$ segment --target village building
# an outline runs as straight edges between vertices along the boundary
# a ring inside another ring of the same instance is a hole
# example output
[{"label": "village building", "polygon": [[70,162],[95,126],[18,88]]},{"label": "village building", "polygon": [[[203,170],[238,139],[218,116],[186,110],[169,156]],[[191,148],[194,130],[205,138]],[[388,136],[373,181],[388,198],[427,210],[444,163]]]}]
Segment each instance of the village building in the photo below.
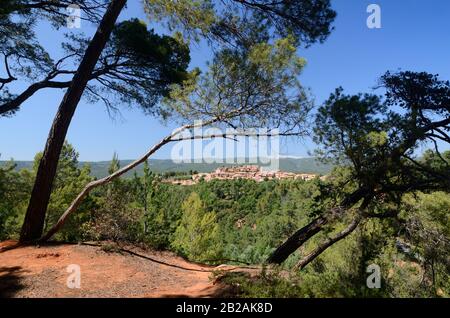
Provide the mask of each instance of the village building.
[{"label": "village building", "polygon": [[214,172],[210,173],[200,173],[192,175],[192,181],[195,183],[202,179],[205,181],[210,181],[215,179],[222,180],[247,179],[251,179],[260,182],[267,180],[276,179],[280,180],[283,179],[291,179],[295,180],[298,179],[309,181],[314,179],[319,176],[315,174],[303,174],[289,172],[277,171],[264,171],[261,167],[254,165],[245,165],[243,166],[227,167],[223,167],[217,168]]}]

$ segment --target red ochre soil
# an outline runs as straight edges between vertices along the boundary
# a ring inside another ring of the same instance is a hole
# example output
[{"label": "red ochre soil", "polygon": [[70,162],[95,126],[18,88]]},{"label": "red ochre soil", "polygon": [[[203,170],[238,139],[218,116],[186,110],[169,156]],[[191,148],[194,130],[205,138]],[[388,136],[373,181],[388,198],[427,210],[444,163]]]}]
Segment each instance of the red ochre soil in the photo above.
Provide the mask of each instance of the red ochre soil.
[{"label": "red ochre soil", "polygon": [[[253,274],[258,270],[229,266],[213,267],[189,262],[169,252],[162,252],[150,251],[132,246],[123,247],[116,252],[106,252],[99,245],[89,244],[50,244],[43,246],[29,246],[15,247],[16,242],[12,241],[0,242],[0,297],[162,297],[223,297],[232,295],[232,289],[215,280],[213,272],[218,270],[231,271],[244,271]],[[67,281],[72,272],[67,272],[67,267],[72,264],[80,265],[81,285],[79,289],[75,288],[71,289],[67,285]]]}]

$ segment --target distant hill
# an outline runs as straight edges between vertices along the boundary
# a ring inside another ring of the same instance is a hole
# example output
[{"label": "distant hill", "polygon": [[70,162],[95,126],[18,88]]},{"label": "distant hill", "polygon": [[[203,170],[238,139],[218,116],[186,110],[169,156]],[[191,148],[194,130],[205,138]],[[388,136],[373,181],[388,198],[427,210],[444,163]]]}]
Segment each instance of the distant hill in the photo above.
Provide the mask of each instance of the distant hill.
[{"label": "distant hill", "polygon": [[[209,163],[184,163],[178,164],[169,159],[149,159],[149,165],[151,170],[156,173],[169,172],[187,172],[191,170],[201,172],[212,172],[217,168],[223,166],[234,166],[237,164]],[[280,158],[280,171],[303,173],[310,173],[323,175],[328,173],[332,170],[332,165],[327,165],[320,163],[314,158],[296,158],[287,157],[283,158]],[[111,161],[99,161],[97,162],[79,162],[80,167],[88,163],[91,167],[91,174],[96,177],[99,178],[106,176]],[[15,161],[16,169],[19,170],[24,168],[31,169],[33,162],[31,161]],[[121,167],[122,167],[128,164],[133,160],[121,160],[120,163]],[[143,165],[141,165],[135,169],[138,174],[142,174]],[[0,161],[0,166],[4,165],[9,161]],[[134,174],[134,170],[133,170],[125,175],[130,176]]]}]

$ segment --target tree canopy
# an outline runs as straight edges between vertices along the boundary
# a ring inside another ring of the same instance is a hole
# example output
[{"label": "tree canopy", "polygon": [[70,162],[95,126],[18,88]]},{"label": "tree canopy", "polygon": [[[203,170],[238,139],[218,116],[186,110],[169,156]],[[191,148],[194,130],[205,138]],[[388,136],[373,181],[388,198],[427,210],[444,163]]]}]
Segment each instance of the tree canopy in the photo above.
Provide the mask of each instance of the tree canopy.
[{"label": "tree canopy", "polygon": [[145,10],[149,16],[165,23],[171,29],[179,29],[195,40],[205,37],[210,40],[235,45],[246,45],[255,34],[263,35],[267,37],[285,37],[289,35],[293,36],[297,42],[307,46],[316,42],[323,42],[333,29],[332,24],[336,16],[336,12],[331,7],[329,0],[306,0],[286,1],[248,0],[229,0],[218,2],[210,0],[181,1],[171,2],[163,0],[145,0]]},{"label": "tree canopy", "polygon": [[[293,233],[269,258],[269,262],[280,263],[310,239],[324,229],[327,224],[343,222],[348,224],[345,229],[328,238],[299,263],[297,267],[302,268],[335,243],[343,239],[353,232],[365,218],[386,218],[398,216],[404,194],[419,191],[450,190],[450,171],[448,158],[440,153],[438,142],[450,143],[448,135],[450,128],[450,89],[449,82],[440,80],[437,75],[414,72],[387,73],[380,78],[380,86],[386,90],[384,98],[370,94],[349,96],[344,94],[342,88],[338,88],[318,111],[314,128],[316,141],[319,146],[318,154],[326,161],[331,161],[348,167],[346,177],[335,187],[336,199],[306,226]],[[430,150],[421,158],[417,158],[416,149],[425,143],[433,145],[434,151]]]},{"label": "tree canopy", "polygon": [[164,99],[167,113],[184,124],[194,119],[207,122],[216,118],[217,122],[234,128],[253,128],[264,127],[269,129],[278,128],[284,132],[304,132],[304,126],[309,110],[313,107],[307,92],[302,86],[298,78],[305,64],[305,60],[296,55],[296,50],[292,37],[276,40],[274,45],[262,42],[254,45],[250,48],[226,49],[217,52],[206,73],[195,73],[181,85],[173,85],[169,98]]},{"label": "tree canopy", "polygon": [[[221,3],[203,1],[144,1],[145,9],[151,20],[159,20],[166,24],[170,30],[179,30],[186,35],[186,39],[197,39],[205,38],[215,46],[249,47],[256,43],[268,42],[272,39],[290,37],[296,45],[310,45],[316,42],[323,42],[331,32],[335,14],[328,0],[284,1],[277,3],[265,1],[228,1]],[[35,25],[40,20],[50,21],[55,28],[59,28],[66,23],[67,14],[66,9],[69,4],[79,5],[84,19],[97,24],[107,6],[107,1],[96,0],[58,1],[41,2],[32,0],[9,0],[2,5],[0,13],[1,28],[0,33],[1,44],[0,49],[7,74],[0,79],[0,115],[7,116],[14,114],[23,102],[29,99],[39,90],[49,88],[65,89],[69,87],[71,81],[66,78],[76,72],[70,66],[78,64],[90,39],[71,34],[63,45],[66,55],[55,61],[36,40]],[[159,113],[151,107],[157,103],[160,89],[163,96],[167,93],[166,83],[171,82],[177,83],[185,76],[184,72],[189,61],[187,44],[178,35],[169,41],[170,36],[159,36],[148,30],[138,20],[131,20],[117,25],[113,36],[105,49],[91,78],[85,97],[92,102],[100,101],[108,105],[108,111],[116,110],[114,96],[123,104],[137,104],[143,107],[145,111],[154,115]],[[12,82],[29,80],[33,83],[20,93],[9,88]],[[167,66],[162,68],[164,62],[169,62]]]},{"label": "tree canopy", "polygon": [[[190,59],[187,45],[169,36],[162,36],[155,34],[153,30],[148,30],[144,23],[136,19],[118,23],[115,27],[111,38],[103,52],[89,80],[86,97],[91,102],[103,101],[109,111],[118,110],[117,103],[128,105],[138,105],[148,112],[153,112],[152,108],[162,96],[168,95],[168,91],[171,84],[180,83],[187,77],[187,69]],[[76,71],[70,67],[80,62],[89,43],[89,39],[74,35],[68,35],[69,41],[62,44],[65,53],[64,57],[55,62],[41,50],[33,54],[25,52],[17,53],[19,57],[27,53],[27,61],[34,64],[34,68],[22,63],[17,67],[10,67],[11,76],[15,76],[10,82],[17,80],[20,75],[35,78],[35,82],[19,94],[9,93],[7,85],[0,93],[0,113],[4,115],[11,114],[18,110],[21,104],[39,90],[46,88],[69,88],[71,81],[67,79],[67,75],[74,75]],[[26,44],[23,50],[35,50],[40,47],[34,44]],[[17,55],[4,51],[5,63]],[[12,43],[16,51],[21,48]],[[42,61],[42,54],[48,57]]]},{"label": "tree canopy", "polygon": [[[400,194],[406,191],[432,189],[450,189],[449,162],[440,154],[439,144],[450,143],[448,135],[450,128],[450,82],[440,80],[437,76],[425,73],[401,72],[393,74],[388,72],[380,78],[380,84],[385,90],[385,99],[369,94],[352,96],[344,95],[339,88],[319,110],[315,125],[316,140],[322,147],[319,153],[326,159],[332,159],[337,163],[350,163],[353,171],[352,177],[360,187],[370,188],[376,194]],[[418,147],[426,142],[433,148],[422,158],[416,158]]]}]

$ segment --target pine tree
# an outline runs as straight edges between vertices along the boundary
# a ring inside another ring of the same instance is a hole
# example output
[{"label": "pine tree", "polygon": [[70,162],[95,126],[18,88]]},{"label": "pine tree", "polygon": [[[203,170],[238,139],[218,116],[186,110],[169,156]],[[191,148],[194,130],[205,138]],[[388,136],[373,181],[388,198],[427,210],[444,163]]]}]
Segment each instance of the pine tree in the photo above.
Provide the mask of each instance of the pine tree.
[{"label": "pine tree", "polygon": [[219,244],[219,225],[217,224],[215,212],[207,212],[198,194],[194,191],[183,204],[182,208],[183,212],[180,224],[175,233],[172,245],[176,250],[191,259],[196,261],[213,262],[220,257],[221,252]]}]

